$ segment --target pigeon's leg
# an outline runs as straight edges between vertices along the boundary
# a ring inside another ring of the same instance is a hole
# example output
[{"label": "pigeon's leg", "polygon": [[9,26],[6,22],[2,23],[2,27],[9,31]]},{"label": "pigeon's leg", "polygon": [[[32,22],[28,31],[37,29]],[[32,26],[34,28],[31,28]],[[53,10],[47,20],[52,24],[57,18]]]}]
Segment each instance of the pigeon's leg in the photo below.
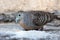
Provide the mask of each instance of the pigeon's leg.
[{"label": "pigeon's leg", "polygon": [[43,31],[43,27],[39,30]]},{"label": "pigeon's leg", "polygon": [[37,30],[43,31],[43,26],[39,29]]}]

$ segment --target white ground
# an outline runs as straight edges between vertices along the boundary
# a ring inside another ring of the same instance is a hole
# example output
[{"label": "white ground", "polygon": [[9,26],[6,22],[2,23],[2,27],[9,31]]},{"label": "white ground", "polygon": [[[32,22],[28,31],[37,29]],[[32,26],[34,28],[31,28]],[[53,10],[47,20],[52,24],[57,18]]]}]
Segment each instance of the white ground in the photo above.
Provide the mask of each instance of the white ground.
[{"label": "white ground", "polygon": [[[11,24],[11,23],[7,23],[7,24],[0,24],[0,40],[60,40],[60,31],[36,31],[37,30],[23,31],[24,29],[19,26],[18,24],[15,24],[13,23]],[[13,25],[12,25],[13,24]]]}]

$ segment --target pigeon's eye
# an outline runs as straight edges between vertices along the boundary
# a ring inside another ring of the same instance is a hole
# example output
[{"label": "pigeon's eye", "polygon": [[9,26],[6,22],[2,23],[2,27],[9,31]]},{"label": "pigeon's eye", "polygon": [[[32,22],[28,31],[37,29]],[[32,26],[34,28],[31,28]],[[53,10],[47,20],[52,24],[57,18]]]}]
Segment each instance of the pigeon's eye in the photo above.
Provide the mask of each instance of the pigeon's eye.
[{"label": "pigeon's eye", "polygon": [[20,13],[19,16],[21,16]]}]

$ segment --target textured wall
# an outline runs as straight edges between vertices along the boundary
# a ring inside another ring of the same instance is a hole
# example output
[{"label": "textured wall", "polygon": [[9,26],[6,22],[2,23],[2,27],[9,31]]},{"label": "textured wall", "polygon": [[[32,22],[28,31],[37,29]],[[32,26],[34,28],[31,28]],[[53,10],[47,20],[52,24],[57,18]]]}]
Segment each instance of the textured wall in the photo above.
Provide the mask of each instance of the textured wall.
[{"label": "textured wall", "polygon": [[25,10],[23,11],[32,10],[43,10],[47,11],[58,10],[60,9],[60,0],[0,0],[0,12],[2,12],[6,11],[4,12],[8,11],[12,11]]}]

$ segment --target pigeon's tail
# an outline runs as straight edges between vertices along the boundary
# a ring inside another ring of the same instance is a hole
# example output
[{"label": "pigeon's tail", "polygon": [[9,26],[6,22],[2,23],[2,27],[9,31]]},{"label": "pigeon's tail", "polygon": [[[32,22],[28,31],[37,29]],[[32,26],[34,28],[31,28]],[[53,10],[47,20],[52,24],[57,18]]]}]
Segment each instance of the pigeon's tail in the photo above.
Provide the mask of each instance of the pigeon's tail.
[{"label": "pigeon's tail", "polygon": [[55,15],[55,19],[60,20],[60,10],[54,10],[53,13]]},{"label": "pigeon's tail", "polygon": [[55,19],[60,20],[60,17],[56,15],[55,14]]}]

